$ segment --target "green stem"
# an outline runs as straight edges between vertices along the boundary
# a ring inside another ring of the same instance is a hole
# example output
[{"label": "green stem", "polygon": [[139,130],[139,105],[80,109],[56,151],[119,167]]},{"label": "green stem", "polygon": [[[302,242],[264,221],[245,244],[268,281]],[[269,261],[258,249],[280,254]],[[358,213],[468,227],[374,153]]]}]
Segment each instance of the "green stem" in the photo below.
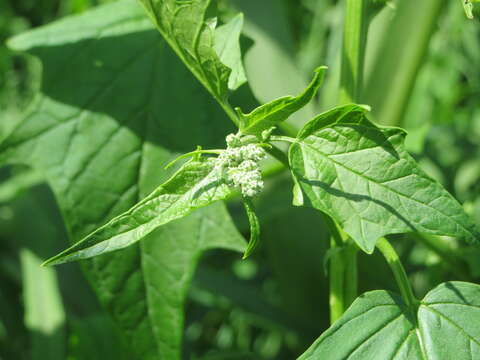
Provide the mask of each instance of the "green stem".
[{"label": "green stem", "polygon": [[[364,59],[368,26],[367,6],[369,0],[345,0],[345,13],[342,52],[342,64],[339,99],[340,103],[357,102],[360,98],[363,86]],[[332,236],[331,249],[340,248],[338,252],[333,251],[330,263],[330,317],[332,324],[341,316],[356,297],[358,284],[357,263],[357,248],[352,244],[347,243],[348,237],[341,234],[336,224],[329,217],[326,221]]]},{"label": "green stem", "polygon": [[351,305],[356,298],[358,293],[358,254],[358,247],[352,242],[346,246],[344,258],[346,263],[345,272],[345,302],[346,306],[344,311]]},{"label": "green stem", "polygon": [[[335,321],[339,319],[345,311],[346,307],[345,300],[344,281],[345,265],[344,258],[340,254],[336,254],[331,257],[329,264],[330,287],[329,291],[330,321],[332,325]],[[335,241],[332,236],[331,244],[331,248],[336,248]]]},{"label": "green stem", "polygon": [[371,106],[376,120],[383,125],[400,126],[409,102],[418,72],[422,65],[432,36],[437,26],[437,21],[442,9],[446,7],[446,2],[442,0],[411,0],[407,1],[399,1],[395,17],[388,30],[372,67],[366,87],[365,96],[361,99]]},{"label": "green stem", "polygon": [[377,249],[381,252],[387,262],[393,273],[403,299],[408,307],[415,306],[418,302],[414,295],[409,281],[406,273],[396,252],[392,246],[386,238],[380,238],[376,245]]},{"label": "green stem", "polygon": [[284,152],[274,145],[272,145],[271,148],[268,148],[264,150],[271,155],[279,161],[287,168],[289,168],[289,161],[287,156]]},{"label": "green stem", "polygon": [[342,61],[340,91],[340,103],[358,102],[360,97],[363,86],[363,79],[365,51],[368,27],[368,19],[367,12],[368,0],[346,0],[346,9],[344,23],[344,28],[342,52]]},{"label": "green stem", "polygon": [[[337,253],[333,250],[329,263],[329,267],[330,287],[329,291],[330,321],[333,324],[337,319],[341,317],[344,312],[346,307],[345,300],[344,281],[345,265],[344,258],[340,252]],[[328,215],[324,215],[323,217],[325,224],[328,228],[331,236],[330,245],[330,249],[342,249],[344,241],[335,223]]]},{"label": "green stem", "polygon": [[[215,98],[218,102],[229,118],[234,124],[237,127],[239,127],[239,121],[238,117],[236,113],[232,107],[228,102],[221,99],[220,99],[214,95]],[[213,95],[212,91],[211,94]]]},{"label": "green stem", "polygon": [[333,323],[340,318],[351,303],[355,300],[357,292],[357,247],[353,244],[347,242],[348,238],[339,228],[335,222],[328,216],[324,214],[324,221],[329,230],[331,237],[331,249],[338,250],[332,252],[329,262],[330,286],[329,303],[330,301],[330,321]]}]

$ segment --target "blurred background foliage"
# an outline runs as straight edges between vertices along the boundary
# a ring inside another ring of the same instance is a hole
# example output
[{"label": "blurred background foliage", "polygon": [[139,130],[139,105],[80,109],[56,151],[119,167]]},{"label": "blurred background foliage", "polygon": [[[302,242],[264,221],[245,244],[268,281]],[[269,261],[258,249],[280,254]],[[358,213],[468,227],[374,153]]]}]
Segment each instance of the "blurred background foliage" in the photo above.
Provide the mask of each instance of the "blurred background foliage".
[{"label": "blurred background foliage", "polygon": [[[459,2],[402,0],[391,2],[372,19],[367,52],[365,102],[372,105],[374,118],[378,123],[401,126],[409,131],[408,148],[430,175],[438,180],[463,203],[466,210],[480,223],[480,25],[478,20],[467,21]],[[328,245],[328,235],[317,212],[291,206],[291,185],[288,176],[281,174],[271,179],[257,204],[262,222],[262,246],[252,258],[242,262],[237,254],[214,250],[205,255],[197,271],[186,308],[184,355],[190,359],[291,359],[299,355],[328,325],[328,287],[324,260]],[[0,171],[0,359],[133,359],[108,314],[101,308],[77,264],[54,268],[39,268],[41,261],[67,245],[65,229],[53,196],[39,174],[17,165]],[[301,90],[315,67],[324,63],[330,67],[327,81],[317,103],[297,114],[291,123],[296,126],[317,112],[336,104],[342,17],[342,0],[221,0],[218,6],[223,18],[240,9],[246,15],[245,40],[249,48],[244,59],[251,87],[244,86],[231,101],[245,108],[255,106],[244,93],[252,92],[258,103]],[[41,67],[35,59],[13,53],[3,45],[6,39],[27,29],[40,26],[67,15],[80,13],[109,0],[4,0],[0,4],[0,140],[27,105],[39,83]],[[440,282],[451,279],[476,281],[480,277],[479,250],[448,238],[434,240],[406,235],[394,237],[418,297]],[[375,254],[371,256],[360,255],[360,291],[383,288],[396,291],[392,276],[381,258]],[[240,230],[248,236],[248,226],[239,203],[232,202],[228,207]]]}]

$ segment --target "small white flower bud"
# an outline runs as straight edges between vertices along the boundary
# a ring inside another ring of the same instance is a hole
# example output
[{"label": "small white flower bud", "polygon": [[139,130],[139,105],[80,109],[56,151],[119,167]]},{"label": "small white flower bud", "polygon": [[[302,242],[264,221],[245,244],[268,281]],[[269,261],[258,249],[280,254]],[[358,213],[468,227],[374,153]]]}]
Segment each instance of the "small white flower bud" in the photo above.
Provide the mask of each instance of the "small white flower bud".
[{"label": "small white flower bud", "polygon": [[227,147],[238,147],[242,145],[241,140],[239,135],[232,134],[228,134],[230,135],[227,135],[226,140]]},{"label": "small white flower bud", "polygon": [[239,135],[229,134],[226,139],[227,145],[227,149],[220,154],[216,160],[216,166],[223,171],[227,184],[234,187],[239,188],[244,196],[251,197],[259,194],[263,188],[264,184],[261,176],[260,165],[257,163],[265,157],[265,152],[260,146],[253,144],[243,145]]}]

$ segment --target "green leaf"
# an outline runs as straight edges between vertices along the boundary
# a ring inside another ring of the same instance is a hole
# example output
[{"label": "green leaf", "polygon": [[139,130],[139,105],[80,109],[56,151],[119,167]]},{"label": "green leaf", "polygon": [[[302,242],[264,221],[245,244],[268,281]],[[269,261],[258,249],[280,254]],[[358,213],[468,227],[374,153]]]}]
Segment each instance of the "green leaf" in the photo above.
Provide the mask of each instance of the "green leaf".
[{"label": "green leaf", "polygon": [[27,249],[22,249],[20,253],[24,291],[23,297],[25,308],[25,326],[30,331],[32,351],[30,359],[35,360],[45,359],[60,360],[65,359],[66,353],[65,318],[65,314],[59,291],[56,275],[54,269],[40,269],[41,260],[33,253]]},{"label": "green leaf", "polygon": [[296,143],[292,144],[289,153],[289,160],[296,184],[294,195],[295,205],[305,204],[320,210],[333,217],[364,251],[371,253],[378,238],[388,234],[411,232],[419,232],[462,237],[469,241],[476,240],[480,234],[459,203],[438,183],[426,175],[404,148],[405,132],[397,128],[379,128],[369,122],[365,115],[367,108],[356,105],[344,105],[319,115],[307,124],[300,132]]},{"label": "green leaf", "polygon": [[[249,84],[253,94],[260,104],[266,103],[289,94],[301,93],[309,83],[309,73],[317,66],[318,62],[309,70],[307,77],[298,65],[298,58],[295,51],[298,47],[291,24],[291,14],[283,1],[273,0],[230,0],[229,2],[237,9],[245,14],[244,34],[253,41],[253,44],[244,55],[244,62]],[[309,119],[317,115],[316,102],[312,101],[310,103],[293,115],[280,126],[293,134]]]},{"label": "green leaf", "polygon": [[243,14],[240,13],[229,21],[227,24],[220,26],[215,30],[215,38],[214,47],[222,63],[228,66],[231,70],[228,83],[228,88],[231,90],[235,90],[243,84],[247,82],[245,71],[243,67],[241,50],[239,41],[243,26]]},{"label": "green leaf", "polygon": [[252,252],[256,249],[260,236],[260,223],[255,211],[254,206],[250,198],[243,197],[243,201],[244,207],[246,211],[250,227],[250,238],[247,249],[246,249],[242,259],[245,259],[250,256]]},{"label": "green leaf", "polygon": [[316,69],[314,77],[309,86],[305,89],[303,93],[297,96],[285,96],[260,106],[248,114],[243,114],[239,108],[236,109],[240,119],[240,131],[244,134],[259,135],[263,131],[275,126],[284,121],[291,115],[309,103],[316,93],[323,81],[324,75],[327,68],[323,66]]},{"label": "green leaf", "polygon": [[54,265],[88,258],[124,248],[133,244],[142,239],[159,227],[187,215],[193,211],[219,200],[225,199],[231,192],[228,186],[222,177],[221,170],[215,167],[213,161],[191,160],[182,166],[168,181],[161,185],[141,201],[127,211],[109,221],[109,222],[61,253],[46,261],[43,265]]},{"label": "green leaf", "polygon": [[460,0],[462,1],[465,13],[468,19],[472,19],[474,18],[473,11],[473,6],[472,1],[468,0]]},{"label": "green leaf", "polygon": [[[135,1],[118,1],[74,17],[70,17],[16,37],[9,42],[10,46],[27,51],[41,60],[43,69],[41,90],[20,121],[0,144],[0,164],[23,163],[35,168],[46,178],[54,193],[65,221],[72,243],[81,239],[116,216],[126,211],[151,192],[171,175],[163,170],[164,165],[179,154],[189,151],[195,143],[214,148],[223,146],[225,135],[234,130],[217,104],[195,79],[166,44]],[[236,230],[222,203],[217,203],[169,224],[152,233],[143,241],[120,251],[100,256],[83,262],[84,269],[103,306],[109,311],[135,356],[141,360],[180,359],[185,297],[197,260],[206,249],[217,247],[244,252],[245,242]]]},{"label": "green leaf", "polygon": [[219,202],[208,207],[196,211],[189,216],[166,226],[161,227],[151,236],[140,243],[143,252],[142,265],[146,281],[148,285],[147,298],[148,303],[152,304],[149,308],[149,315],[153,322],[153,328],[158,344],[159,357],[167,359],[181,359],[181,348],[184,331],[183,327],[185,302],[198,261],[204,251],[214,248],[220,248],[234,250],[240,252],[245,251],[245,240],[237,231],[223,203]]},{"label": "green leaf", "polygon": [[110,316],[105,313],[98,313],[94,312],[93,314],[84,314],[80,317],[76,317],[69,314],[68,321],[70,340],[68,351],[69,357],[76,360],[84,359],[97,360],[101,360],[111,358],[118,360],[131,360],[132,356],[118,337],[118,332]]},{"label": "green leaf", "polygon": [[305,360],[327,359],[331,360],[356,359],[382,360],[407,359],[446,359],[465,360],[476,359],[480,353],[480,286],[463,282],[447,282],[430,291],[419,305],[418,310],[408,309],[399,297],[385,291],[375,291],[364,294],[358,298],[339,320],[328,329],[298,360]]},{"label": "green leaf", "polygon": [[[216,19],[207,19],[207,13],[212,2],[211,0],[195,0],[187,1],[165,0],[139,0],[142,4],[164,38],[167,42],[197,78],[221,104],[225,104],[228,93],[228,85],[230,81],[231,70],[220,59],[215,50],[216,31],[215,33]],[[222,54],[223,58],[234,59],[236,54]],[[231,46],[226,51],[236,51],[236,46]],[[238,81],[232,78],[231,84],[238,84]],[[232,27],[237,31],[238,24],[233,24]],[[224,34],[224,30],[220,30],[220,38]],[[238,76],[238,71],[234,76]]]}]

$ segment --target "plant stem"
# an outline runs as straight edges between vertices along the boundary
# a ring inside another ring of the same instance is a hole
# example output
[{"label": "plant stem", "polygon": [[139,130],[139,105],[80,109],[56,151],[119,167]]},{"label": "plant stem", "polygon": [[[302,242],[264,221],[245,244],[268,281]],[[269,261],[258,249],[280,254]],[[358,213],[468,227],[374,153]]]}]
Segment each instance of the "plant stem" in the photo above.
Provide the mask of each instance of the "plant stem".
[{"label": "plant stem", "polygon": [[[369,0],[345,0],[345,13],[342,52],[342,60],[341,77],[339,98],[340,104],[354,102],[359,100],[363,86],[364,58],[368,26],[367,6]],[[347,243],[348,237],[341,234],[336,224],[326,216],[326,222],[329,227],[332,237],[330,249],[341,248],[337,254],[334,250],[330,264],[330,317],[331,323],[335,322],[345,311],[356,297],[358,284],[357,265],[357,248],[353,245]]]},{"label": "plant stem", "polygon": [[265,149],[265,151],[271,155],[283,164],[287,169],[290,167],[288,158],[286,154],[276,146],[272,145],[272,147],[270,148]]},{"label": "plant stem", "polygon": [[340,104],[360,101],[359,100],[363,86],[364,59],[368,27],[367,6],[369,0],[346,0],[346,5],[342,52],[342,61],[340,91]]},{"label": "plant stem", "polygon": [[399,2],[394,20],[389,28],[374,64],[366,86],[365,96],[361,99],[371,106],[376,120],[383,125],[400,126],[414,87],[418,72],[422,65],[431,38],[434,33],[441,10],[446,7],[446,2],[442,0],[403,0]]},{"label": "plant stem", "polygon": [[[345,302],[344,281],[345,265],[344,258],[341,253],[332,252],[332,255],[329,262],[329,270],[330,284],[329,295],[330,317],[330,322],[333,324],[344,312],[346,307]],[[324,215],[323,217],[325,224],[328,228],[331,236],[330,245],[330,249],[342,249],[343,245],[343,239],[335,223],[328,215]]]},{"label": "plant stem", "polygon": [[[344,256],[343,258],[340,253],[332,256],[329,263],[329,268],[330,286],[329,293],[330,319],[331,325],[340,318],[345,311],[346,307],[345,300],[344,281],[345,267]],[[332,236],[331,243],[331,248],[336,248],[333,237]]]},{"label": "plant stem", "polygon": [[358,248],[353,242],[348,244],[345,250],[344,260],[346,264],[345,269],[345,302],[346,306],[344,311],[351,305],[356,298],[358,293],[358,263],[357,259]]},{"label": "plant stem", "polygon": [[339,229],[337,225],[328,215],[324,215],[324,221],[328,228],[331,236],[331,249],[337,249],[340,251],[332,253],[329,263],[330,285],[330,293],[329,297],[330,307],[330,318],[332,324],[341,316],[356,297],[357,291],[357,247],[352,244],[347,244],[348,237]]},{"label": "plant stem", "polygon": [[232,107],[226,100],[220,99],[217,97],[211,92],[211,93],[215,98],[218,102],[229,118],[234,124],[237,127],[239,127],[239,122],[238,117],[236,113]]},{"label": "plant stem", "polygon": [[382,254],[387,262],[393,273],[403,299],[409,307],[415,306],[418,302],[414,295],[409,281],[406,273],[396,252],[392,246],[386,238],[380,238],[377,243],[376,246]]}]

